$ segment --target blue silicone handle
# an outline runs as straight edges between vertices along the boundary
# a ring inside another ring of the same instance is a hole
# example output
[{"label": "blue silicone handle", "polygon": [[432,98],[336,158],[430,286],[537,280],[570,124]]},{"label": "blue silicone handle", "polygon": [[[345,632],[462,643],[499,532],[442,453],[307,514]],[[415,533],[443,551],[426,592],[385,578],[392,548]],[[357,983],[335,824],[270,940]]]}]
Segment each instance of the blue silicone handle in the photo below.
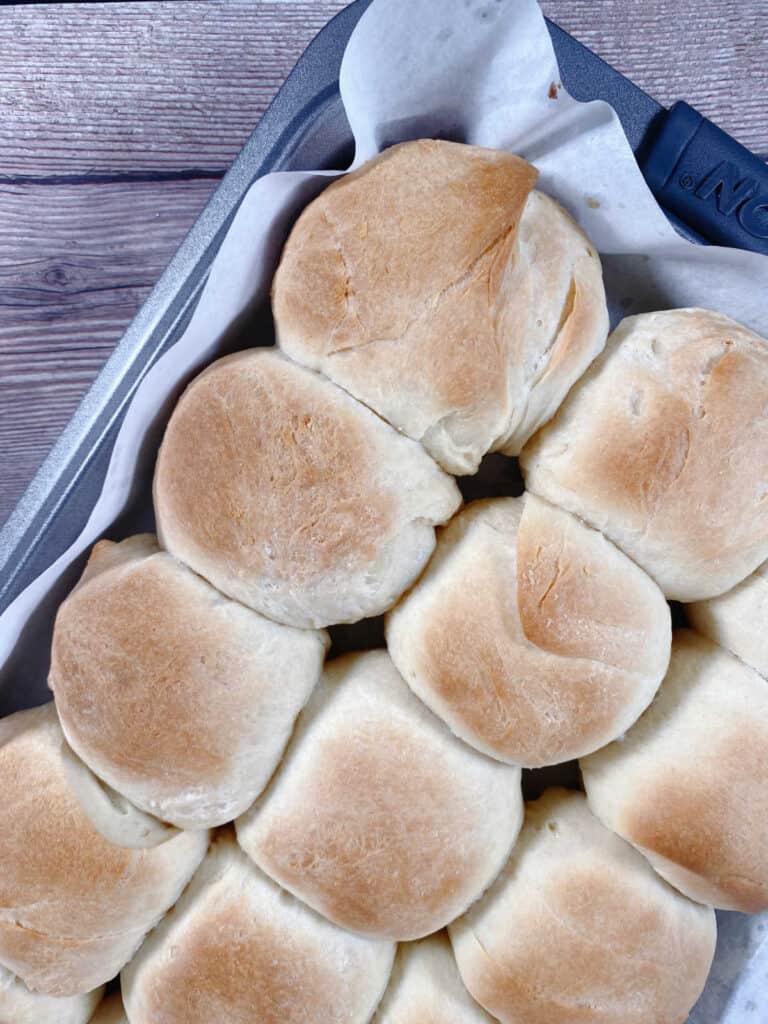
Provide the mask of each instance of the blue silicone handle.
[{"label": "blue silicone handle", "polygon": [[686,103],[678,102],[663,116],[657,135],[642,160],[642,170],[659,203],[708,241],[768,254],[768,165]]}]

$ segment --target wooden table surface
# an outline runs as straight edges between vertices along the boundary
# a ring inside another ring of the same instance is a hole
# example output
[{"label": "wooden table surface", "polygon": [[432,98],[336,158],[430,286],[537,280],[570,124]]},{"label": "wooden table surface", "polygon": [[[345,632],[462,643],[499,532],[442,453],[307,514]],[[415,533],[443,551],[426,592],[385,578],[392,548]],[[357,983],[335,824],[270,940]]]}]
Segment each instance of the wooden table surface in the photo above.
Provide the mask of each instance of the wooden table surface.
[{"label": "wooden table surface", "polygon": [[[14,505],[84,393],[304,47],[346,0],[178,0],[171,2],[30,5],[2,8],[0,27],[0,524]],[[663,103],[684,97],[758,153],[768,153],[768,1],[696,0],[542,0],[545,12]]]}]

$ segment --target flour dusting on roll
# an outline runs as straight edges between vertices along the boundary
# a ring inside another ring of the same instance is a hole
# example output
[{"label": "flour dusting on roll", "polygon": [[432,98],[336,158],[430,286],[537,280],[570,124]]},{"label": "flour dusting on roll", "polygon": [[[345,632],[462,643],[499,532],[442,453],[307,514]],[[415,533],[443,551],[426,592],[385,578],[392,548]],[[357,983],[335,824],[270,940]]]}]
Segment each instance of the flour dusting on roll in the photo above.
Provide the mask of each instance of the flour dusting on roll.
[{"label": "flour dusting on roll", "polygon": [[500,449],[516,455],[529,436],[555,412],[563,397],[605,344],[608,323],[600,263],[594,248],[575,222],[552,199],[532,191],[538,172],[513,154],[444,141],[422,140],[397,145],[328,187],[301,215],[287,242],[273,285],[273,308],[279,345],[290,357],[324,373],[409,436],[419,440],[450,473],[474,473],[486,451]]},{"label": "flour dusting on roll", "polygon": [[692,898],[722,909],[756,912],[768,909],[768,682],[747,666],[706,639],[688,630],[675,633],[670,669],[652,706],[620,743],[613,744],[583,760],[581,766],[590,806],[603,822],[642,851],[663,878]]},{"label": "flour dusting on roll", "polygon": [[597,749],[622,734],[649,704],[667,669],[671,638],[670,611],[657,585],[610,542],[569,514],[529,494],[520,497],[485,500],[468,505],[440,534],[435,555],[415,586],[388,615],[386,633],[391,657],[415,693],[463,739],[483,752],[512,764],[534,767],[560,763]]},{"label": "flour dusting on roll", "polygon": [[18,712],[0,722],[0,924],[0,963],[35,991],[56,996],[73,996],[88,992],[114,977],[179,895],[204,856],[209,841],[207,832],[184,832],[149,850],[126,849],[110,844],[96,830],[76,800],[63,765],[63,736],[52,704],[29,711]]},{"label": "flour dusting on roll", "polygon": [[217,361],[193,381],[180,400],[167,427],[157,464],[153,494],[161,545],[227,595],[279,622],[308,628],[353,621],[384,612],[416,578],[434,549],[434,524],[448,520],[461,502],[457,487],[416,442],[402,436],[336,386],[269,349],[254,349]]},{"label": "flour dusting on roll", "polygon": [[640,315],[624,320],[613,334],[604,353],[569,395],[554,419],[535,436],[520,457],[528,489],[581,517],[606,535],[655,579],[668,598],[690,602],[721,594],[743,579],[768,558],[768,341],[720,313],[697,309],[682,309]]},{"label": "flour dusting on roll", "polygon": [[311,1024],[367,1024],[386,987],[394,955],[393,944],[361,938],[332,925],[267,879],[241,852],[229,831],[217,836],[204,863],[176,907],[164,919],[123,972],[121,981],[130,1024]]},{"label": "flour dusting on roll", "polygon": [[471,994],[502,1024],[684,1024],[703,987],[715,952],[716,928],[714,911],[686,899],[660,879],[633,848],[600,824],[590,812],[582,794],[553,789],[526,808],[526,819],[517,846],[498,880],[478,904],[451,926],[450,933],[460,973]]},{"label": "flour dusting on roll", "polygon": [[283,764],[264,795],[236,826],[241,846],[266,873],[335,923],[365,935],[401,940],[422,937],[443,927],[477,899],[502,867],[517,836],[523,814],[519,770],[487,759],[459,740],[411,693],[384,650],[342,657],[328,664],[322,680],[300,718]]},{"label": "flour dusting on roll", "polygon": [[93,551],[83,581],[60,607],[55,624],[49,681],[68,743],[99,777],[143,810],[182,828],[204,828],[223,824],[245,811],[263,789],[278,763],[297,716],[318,680],[328,640],[326,634],[279,625],[221,594],[164,551],[147,534],[116,544],[101,542]]}]

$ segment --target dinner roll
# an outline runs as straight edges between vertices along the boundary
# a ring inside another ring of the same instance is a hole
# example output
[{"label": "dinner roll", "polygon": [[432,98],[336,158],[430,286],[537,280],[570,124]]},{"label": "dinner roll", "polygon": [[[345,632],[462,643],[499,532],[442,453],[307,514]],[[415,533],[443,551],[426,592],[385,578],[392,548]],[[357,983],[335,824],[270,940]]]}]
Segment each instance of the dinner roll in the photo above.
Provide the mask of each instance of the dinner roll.
[{"label": "dinner roll", "polygon": [[64,741],[52,704],[18,713],[0,721],[0,920],[0,964],[17,974],[30,989],[54,996],[73,996],[88,992],[113,977],[130,958],[147,932],[176,900],[205,853],[209,836],[204,832],[184,832],[148,851],[112,846],[97,832],[71,792],[61,755]]},{"label": "dinner roll", "polygon": [[714,911],[689,901],[664,883],[629,845],[602,826],[590,813],[582,794],[553,789],[528,806],[519,842],[497,882],[470,912],[451,926],[450,933],[461,977],[474,997],[503,1024],[683,1024],[704,986],[715,950],[716,928]]},{"label": "dinner roll", "polygon": [[30,991],[14,974],[0,967],[0,1024],[86,1024],[91,1020],[92,1014],[100,1000],[103,992],[101,988],[85,994],[66,997],[52,997]]},{"label": "dinner roll", "polygon": [[55,625],[49,681],[68,743],[99,777],[142,809],[182,828],[206,828],[229,821],[247,809],[263,788],[278,763],[296,717],[318,679],[328,641],[326,634],[282,626],[227,598],[158,547],[152,536],[137,536],[118,544],[103,541],[94,548],[84,579],[59,609]]},{"label": "dinner roll", "polygon": [[121,997],[119,993],[115,993],[102,1002],[93,1018],[91,1019],[90,1024],[129,1024],[123,1005]]},{"label": "dinner roll", "polygon": [[374,1024],[495,1024],[492,1020],[472,998],[461,981],[447,936],[441,932],[415,943],[403,943],[399,948],[389,987],[374,1019]]},{"label": "dinner roll", "polygon": [[215,838],[208,857],[179,902],[147,940],[121,976],[124,998],[131,1024],[341,1024],[367,1024],[387,984],[394,954],[393,944],[361,938],[332,925],[280,889],[249,862],[227,831]]},{"label": "dinner roll", "polygon": [[158,456],[154,493],[161,544],[224,593],[279,622],[308,627],[355,621],[387,610],[420,572],[434,549],[434,524],[446,521],[461,503],[458,488],[417,443],[403,437],[333,384],[287,360],[273,349],[255,349],[218,360],[187,387],[171,418]]},{"label": "dinner roll", "polygon": [[696,630],[736,655],[759,672],[764,677],[768,678],[768,589],[768,561],[731,590],[717,597],[689,605],[685,609],[688,618]]},{"label": "dinner roll", "polygon": [[691,898],[720,908],[750,912],[768,909],[768,682],[731,655],[689,630],[675,633],[669,672],[651,708],[619,743],[613,744],[580,762],[591,810],[607,825],[638,848],[665,879]]},{"label": "dinner roll", "polygon": [[527,488],[594,525],[643,567],[671,599],[693,601],[724,593],[768,558],[768,344],[759,336],[725,316],[705,310],[683,309],[641,315],[626,319],[613,334],[605,353],[597,360],[551,422],[527,446],[521,457]]},{"label": "dinner roll", "polygon": [[267,874],[336,924],[377,938],[414,939],[436,931],[461,913],[486,889],[503,865],[516,838],[522,818],[520,771],[487,759],[456,739],[409,690],[384,650],[344,656],[331,662],[300,719],[283,763],[261,800],[238,822],[238,839],[245,850]]},{"label": "dinner roll", "polygon": [[460,737],[484,753],[510,763],[532,768],[562,762],[601,747],[624,732],[649,704],[668,666],[671,637],[670,609],[656,583],[607,540],[569,514],[529,494],[520,497],[473,502],[441,532],[435,556],[413,589],[389,614],[386,631],[391,658],[416,694]]},{"label": "dinner roll", "polygon": [[532,190],[538,173],[531,165],[509,153],[443,141],[423,140],[399,144],[328,187],[302,214],[288,239],[273,285],[273,307],[278,343],[289,356],[327,375],[407,435],[420,441],[450,473],[473,474],[486,451],[499,449],[515,455],[531,434],[552,416],[570,388],[605,344],[608,322],[600,261],[585,234],[555,201]]}]

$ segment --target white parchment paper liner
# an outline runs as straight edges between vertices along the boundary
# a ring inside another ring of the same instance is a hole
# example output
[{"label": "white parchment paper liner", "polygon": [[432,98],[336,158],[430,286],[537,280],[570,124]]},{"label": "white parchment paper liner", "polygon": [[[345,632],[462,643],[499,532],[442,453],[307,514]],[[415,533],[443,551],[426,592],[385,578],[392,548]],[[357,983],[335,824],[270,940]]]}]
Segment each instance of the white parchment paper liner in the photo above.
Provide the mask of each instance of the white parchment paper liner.
[{"label": "white parchment paper liner", "polygon": [[[768,258],[736,250],[695,246],[678,237],[646,187],[614,111],[604,102],[577,103],[559,87],[560,77],[548,32],[535,0],[374,0],[349,41],[341,72],[342,96],[356,142],[355,167],[390,143],[416,137],[442,137],[512,150],[532,161],[540,170],[539,187],[563,203],[587,231],[602,255],[613,322],[628,313],[677,306],[704,306],[725,312],[764,335],[768,334]],[[117,439],[102,492],[79,539],[15,601],[0,619],[0,666],[7,659],[32,612],[71,561],[105,533],[128,500],[143,435],[183,378],[216,357],[219,339],[245,309],[266,296],[286,229],[294,214],[328,181],[328,173],[279,173],[260,179],[249,191],[218,254],[192,320],[182,338],[147,375],[133,399]],[[706,990],[690,1019],[691,1024],[761,1024],[768,1019],[768,915],[719,914],[720,937],[715,965]]]}]

